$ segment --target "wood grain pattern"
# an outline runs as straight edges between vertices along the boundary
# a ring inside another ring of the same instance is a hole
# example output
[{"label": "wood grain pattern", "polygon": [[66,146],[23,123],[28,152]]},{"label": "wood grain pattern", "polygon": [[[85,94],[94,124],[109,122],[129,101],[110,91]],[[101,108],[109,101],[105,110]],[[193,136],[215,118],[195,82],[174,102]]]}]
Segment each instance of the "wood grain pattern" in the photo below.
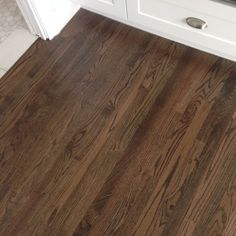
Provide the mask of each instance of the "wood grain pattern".
[{"label": "wood grain pattern", "polygon": [[219,236],[236,236],[236,63],[228,61],[140,31],[86,11],[82,10],[77,14],[60,35],[51,41],[38,40],[0,82],[0,234],[5,236],[32,235],[112,235]]}]

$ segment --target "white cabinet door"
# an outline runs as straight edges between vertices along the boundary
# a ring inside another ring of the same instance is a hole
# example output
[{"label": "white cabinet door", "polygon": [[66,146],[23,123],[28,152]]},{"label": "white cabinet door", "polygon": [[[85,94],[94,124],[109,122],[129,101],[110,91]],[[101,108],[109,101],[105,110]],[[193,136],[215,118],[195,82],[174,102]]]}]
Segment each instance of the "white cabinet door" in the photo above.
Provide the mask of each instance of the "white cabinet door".
[{"label": "white cabinet door", "polygon": [[127,19],[126,6],[126,0],[76,0],[82,5],[80,6],[96,12],[104,15],[109,16],[112,18],[114,18]]}]

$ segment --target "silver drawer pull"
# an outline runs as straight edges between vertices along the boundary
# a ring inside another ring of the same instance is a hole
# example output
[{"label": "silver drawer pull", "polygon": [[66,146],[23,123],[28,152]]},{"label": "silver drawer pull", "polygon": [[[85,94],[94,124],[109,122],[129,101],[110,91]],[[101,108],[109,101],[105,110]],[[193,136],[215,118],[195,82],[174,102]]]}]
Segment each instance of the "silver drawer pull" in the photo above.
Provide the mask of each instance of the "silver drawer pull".
[{"label": "silver drawer pull", "polygon": [[207,23],[204,21],[200,19],[193,17],[188,17],[186,20],[187,24],[192,27],[195,28],[200,29],[204,30],[203,29],[207,28]]}]

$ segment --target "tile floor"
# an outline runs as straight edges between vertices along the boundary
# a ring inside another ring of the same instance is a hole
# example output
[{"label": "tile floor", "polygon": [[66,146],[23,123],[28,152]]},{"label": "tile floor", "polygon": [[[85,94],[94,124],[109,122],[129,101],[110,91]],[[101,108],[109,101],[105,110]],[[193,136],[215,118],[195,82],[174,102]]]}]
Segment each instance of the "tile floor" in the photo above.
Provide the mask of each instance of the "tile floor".
[{"label": "tile floor", "polygon": [[31,34],[15,1],[16,0],[0,0],[0,79],[11,67],[24,53],[33,43],[37,38],[37,37]]}]

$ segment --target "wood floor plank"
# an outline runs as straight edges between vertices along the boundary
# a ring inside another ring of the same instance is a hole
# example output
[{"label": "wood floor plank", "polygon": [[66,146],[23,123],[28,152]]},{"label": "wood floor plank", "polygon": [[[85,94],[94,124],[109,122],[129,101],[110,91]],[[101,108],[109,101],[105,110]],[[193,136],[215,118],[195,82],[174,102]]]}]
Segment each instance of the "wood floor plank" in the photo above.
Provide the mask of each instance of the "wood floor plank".
[{"label": "wood floor plank", "polygon": [[[150,119],[156,123],[149,127],[152,122],[148,120],[144,122],[148,124],[144,129],[142,135],[136,135],[139,139],[134,147],[142,145],[140,149],[131,148],[134,152],[128,165],[124,167],[123,165],[129,157],[130,153],[125,155],[118,166],[119,170],[115,168],[111,176],[108,179],[113,183],[107,182],[103,190],[93,204],[94,208],[89,211],[87,216],[77,229],[78,235],[82,234],[86,228],[86,223],[93,229],[91,225],[95,218],[99,226],[92,231],[91,235],[108,227],[109,221],[118,209],[119,204],[125,204],[122,199],[132,198],[132,208],[138,209],[142,212],[141,216],[134,213],[131,209],[128,213],[129,202],[119,210],[125,212],[121,219],[117,218],[117,222],[125,222],[119,228],[118,234],[114,228],[118,225],[109,226],[109,231],[106,231],[107,235],[114,234],[122,235],[125,234],[130,235],[133,223],[135,227],[135,217],[139,217],[136,228],[133,233],[140,235],[144,235],[148,232],[152,235],[160,235],[164,225],[166,215],[170,214],[172,210],[167,207],[173,208],[179,196],[183,184],[197,166],[199,156],[205,145],[203,142],[196,140],[199,131],[208,115],[213,103],[213,91],[218,91],[217,87],[213,86],[207,90],[202,86],[203,89],[199,91],[197,83],[195,90],[199,93],[193,93],[193,98],[183,115],[179,115],[171,110],[165,111],[166,106],[170,108],[181,100],[183,95],[178,91],[173,91],[170,95],[167,89],[166,94],[167,100],[163,110],[156,107],[156,117],[152,114]],[[184,81],[189,79],[188,75],[184,72],[179,74],[178,79],[171,85],[169,89],[174,87],[178,88],[178,84],[185,84]],[[104,203],[107,199],[106,208],[100,218],[96,212],[97,207],[101,212],[100,202]],[[204,76],[209,73],[205,61],[201,64],[197,64],[197,68],[205,70]],[[225,78],[221,73],[213,79],[217,81],[216,85]],[[142,174],[151,175],[150,184],[143,175],[139,177],[138,170]],[[156,218],[161,221],[152,226],[152,218]],[[162,137],[165,137],[165,144],[160,145]],[[168,116],[172,117],[168,126],[162,126],[168,124]],[[124,181],[132,176],[136,177],[128,181]],[[122,178],[114,183],[114,178]],[[133,170],[129,174],[129,166]],[[121,173],[122,177],[118,177],[117,173]],[[115,190],[111,190],[110,186],[114,186]],[[190,62],[190,68],[195,66]],[[147,165],[147,170],[141,171]],[[130,219],[132,214],[132,224],[128,219]],[[206,85],[206,81],[202,80],[202,83]],[[125,169],[125,174],[120,170]],[[169,181],[170,175],[173,180]],[[142,190],[140,196],[137,194]],[[209,95],[212,98],[209,102]],[[166,189],[163,187],[167,184]],[[141,180],[144,181],[143,186]],[[215,64],[215,61],[210,62]],[[189,92],[185,91],[186,95]],[[219,95],[219,92],[214,95]],[[179,98],[175,95],[180,95]],[[196,150],[193,153],[192,149]],[[147,197],[149,198],[146,204]],[[167,134],[171,131],[173,133]],[[108,198],[103,196],[109,196]]]},{"label": "wood floor plank", "polygon": [[[231,223],[235,221],[236,199],[234,190],[235,186],[235,181],[236,177],[234,169],[235,164],[236,160],[236,143],[235,136],[236,138],[235,120],[232,120],[232,123],[230,124],[226,134],[216,155],[212,164],[208,179],[212,179],[210,183],[206,181],[208,185],[208,191],[212,193],[210,194],[208,201],[215,203],[211,207],[205,207],[205,209],[202,213],[198,221],[198,225],[195,229],[194,235],[212,235],[217,234],[234,235],[236,231],[235,230],[235,226]],[[214,226],[217,221],[219,227],[215,229]],[[225,170],[222,172],[221,166],[225,165]],[[214,181],[214,177],[218,179],[218,181]],[[206,231],[205,225],[208,226]],[[228,159],[221,158],[223,156]],[[206,202],[205,204],[207,204],[210,206],[210,204]],[[218,204],[218,198],[220,199]],[[219,218],[221,214],[222,218]],[[200,202],[198,200],[198,205]],[[214,230],[219,230],[218,232]]]},{"label": "wood floor plank", "polygon": [[235,234],[236,194],[235,186],[236,150],[236,63],[210,55],[124,25],[86,11],[82,9],[53,41],[38,40],[0,82],[0,235],[9,236],[14,235],[123,235],[179,235],[183,236],[216,235],[226,236]]}]

